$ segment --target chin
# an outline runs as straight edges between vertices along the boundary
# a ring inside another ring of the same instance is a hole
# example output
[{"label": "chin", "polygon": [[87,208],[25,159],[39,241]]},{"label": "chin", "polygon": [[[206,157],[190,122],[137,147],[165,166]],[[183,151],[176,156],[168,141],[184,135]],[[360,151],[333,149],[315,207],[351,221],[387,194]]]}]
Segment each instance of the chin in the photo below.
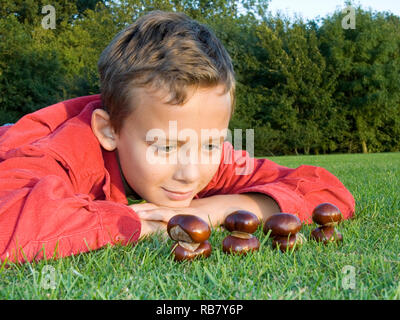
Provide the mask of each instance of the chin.
[{"label": "chin", "polygon": [[[150,198],[155,198],[153,197],[148,198],[150,199],[145,199],[146,201],[154,204],[161,207],[177,208],[181,208],[188,207],[192,201],[194,199],[192,198],[188,199],[179,201],[175,200],[173,200],[163,197],[155,197],[157,198],[153,200]],[[161,201],[159,200],[162,199]]]}]

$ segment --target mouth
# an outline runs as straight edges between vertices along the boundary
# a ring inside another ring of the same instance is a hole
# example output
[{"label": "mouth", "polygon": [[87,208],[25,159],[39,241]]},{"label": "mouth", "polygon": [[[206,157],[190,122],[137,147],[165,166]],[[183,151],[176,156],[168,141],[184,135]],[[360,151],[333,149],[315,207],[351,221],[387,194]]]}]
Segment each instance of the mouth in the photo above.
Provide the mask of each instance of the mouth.
[{"label": "mouth", "polygon": [[179,201],[186,200],[192,197],[193,191],[194,190],[186,191],[180,191],[170,190],[163,187],[161,187],[164,191],[167,197],[171,200],[175,201]]}]

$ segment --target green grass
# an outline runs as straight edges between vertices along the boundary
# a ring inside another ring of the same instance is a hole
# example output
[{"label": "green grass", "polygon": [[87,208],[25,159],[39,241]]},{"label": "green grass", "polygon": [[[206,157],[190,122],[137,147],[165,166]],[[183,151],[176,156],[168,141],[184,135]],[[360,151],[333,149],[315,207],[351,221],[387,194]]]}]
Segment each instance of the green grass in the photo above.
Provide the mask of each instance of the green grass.
[{"label": "green grass", "polygon": [[[363,155],[291,156],[268,158],[282,165],[296,167],[302,164],[322,166],[337,176],[353,194],[356,200],[356,219],[344,221],[339,228],[344,237],[344,243],[340,245],[333,244],[326,246],[309,240],[298,252],[282,253],[271,248],[271,241],[262,234],[261,227],[256,234],[262,243],[260,251],[243,257],[226,255],[221,251],[221,243],[227,232],[214,230],[209,241],[213,246],[213,253],[209,259],[180,263],[174,262],[170,253],[172,242],[158,235],[140,242],[135,246],[125,246],[107,247],[103,249],[62,259],[15,265],[10,268],[0,267],[0,299],[7,299],[400,299],[400,241],[399,237],[400,215],[400,152]],[[350,274],[342,268],[351,268],[354,272],[354,287],[348,287]],[[308,236],[314,225],[305,225],[302,232]]]}]

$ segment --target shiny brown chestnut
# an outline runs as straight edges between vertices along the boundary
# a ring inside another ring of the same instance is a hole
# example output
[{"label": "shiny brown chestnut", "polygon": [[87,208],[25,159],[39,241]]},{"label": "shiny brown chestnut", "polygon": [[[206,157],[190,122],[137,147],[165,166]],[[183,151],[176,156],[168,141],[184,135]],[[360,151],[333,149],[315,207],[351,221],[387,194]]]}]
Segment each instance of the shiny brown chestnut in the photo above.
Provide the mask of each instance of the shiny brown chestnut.
[{"label": "shiny brown chestnut", "polygon": [[173,252],[174,252],[174,261],[192,260],[198,257],[207,258],[211,255],[212,248],[208,240],[207,240],[201,243],[195,243],[179,242],[174,244],[175,247]]},{"label": "shiny brown chestnut", "polygon": [[234,232],[232,235],[229,235],[224,239],[222,244],[223,252],[226,253],[233,254],[231,253],[240,254],[244,254],[244,255],[251,251],[255,251],[259,249],[260,243],[258,239],[254,236],[250,234],[248,234],[248,238],[245,238],[234,236]]},{"label": "shiny brown chestnut", "polygon": [[319,242],[323,242],[325,244],[332,242],[341,242],[343,241],[343,237],[341,233],[337,231],[334,227],[330,226],[322,226],[315,229],[311,232],[311,237],[315,240]]},{"label": "shiny brown chestnut", "polygon": [[167,231],[172,240],[177,241],[181,241],[189,243],[202,243],[210,237],[211,231],[209,225],[205,221],[198,217],[193,215],[178,214],[172,217],[169,221],[167,225]]},{"label": "shiny brown chestnut", "polygon": [[233,231],[242,232],[250,234],[254,233],[257,229],[260,223],[259,219],[254,213],[244,210],[237,210],[226,217],[224,224],[224,226],[228,231],[233,232]]},{"label": "shiny brown chestnut", "polygon": [[323,226],[336,226],[342,219],[342,215],[338,207],[330,203],[320,203],[313,211],[312,216],[312,220],[317,224]]},{"label": "shiny brown chestnut", "polygon": [[292,250],[295,246],[295,249],[298,249],[306,240],[303,234],[299,233],[296,234],[288,236],[276,236],[273,238],[272,245],[274,248],[278,248],[283,252],[287,251],[288,250]]},{"label": "shiny brown chestnut", "polygon": [[264,234],[267,234],[271,230],[270,236],[273,238],[277,236],[286,237],[289,235],[294,235],[299,232],[302,226],[301,222],[299,218],[293,214],[287,213],[278,213],[273,215],[267,219],[264,225]]}]

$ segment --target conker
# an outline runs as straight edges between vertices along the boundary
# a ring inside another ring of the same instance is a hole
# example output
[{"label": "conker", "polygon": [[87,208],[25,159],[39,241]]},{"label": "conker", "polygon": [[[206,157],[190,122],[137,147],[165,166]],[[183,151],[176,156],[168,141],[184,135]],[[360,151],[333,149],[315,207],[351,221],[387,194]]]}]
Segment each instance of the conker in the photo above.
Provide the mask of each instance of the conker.
[{"label": "conker", "polygon": [[260,243],[257,237],[253,236],[254,235],[249,235],[250,237],[246,239],[247,238],[240,238],[233,235],[228,235],[223,241],[222,245],[224,253],[228,253],[247,254],[247,252],[251,251],[255,251],[259,249]]},{"label": "conker", "polygon": [[[205,241],[201,243],[191,244],[192,248],[188,247],[188,243],[182,242],[175,243],[174,246],[176,246],[173,252],[174,252],[174,261],[192,260],[198,257],[208,258],[211,254],[212,249],[210,244],[208,240]],[[193,247],[195,247],[194,251]]]},{"label": "conker", "polygon": [[303,234],[299,233],[296,234],[288,236],[276,236],[273,238],[272,245],[274,248],[278,248],[283,252],[284,252],[289,249],[290,250],[292,250],[294,246],[296,250],[298,248],[306,241],[306,240]]},{"label": "conker", "polygon": [[264,225],[264,234],[268,234],[271,229],[271,237],[293,235],[300,231],[302,226],[301,222],[299,218],[293,214],[287,213],[278,213],[273,215],[267,219]]},{"label": "conker", "polygon": [[210,227],[205,221],[198,217],[193,215],[178,214],[172,217],[169,221],[167,225],[167,231],[172,240],[177,241],[182,241],[190,243],[199,243],[203,242],[209,238],[211,233]]},{"label": "conker", "polygon": [[312,219],[316,224],[323,226],[336,226],[342,219],[342,215],[338,207],[330,203],[322,203],[319,205],[313,210]]},{"label": "conker", "polygon": [[257,216],[253,213],[248,211],[243,210],[239,210],[232,213],[227,216],[224,223],[224,227],[230,232],[237,231],[251,234],[255,232],[259,226],[260,222]]},{"label": "conker", "polygon": [[315,229],[311,232],[311,237],[315,240],[319,242],[324,242],[322,243],[326,244],[330,242],[339,242],[343,241],[343,238],[340,232],[336,231],[334,227],[330,226],[322,226]]}]

